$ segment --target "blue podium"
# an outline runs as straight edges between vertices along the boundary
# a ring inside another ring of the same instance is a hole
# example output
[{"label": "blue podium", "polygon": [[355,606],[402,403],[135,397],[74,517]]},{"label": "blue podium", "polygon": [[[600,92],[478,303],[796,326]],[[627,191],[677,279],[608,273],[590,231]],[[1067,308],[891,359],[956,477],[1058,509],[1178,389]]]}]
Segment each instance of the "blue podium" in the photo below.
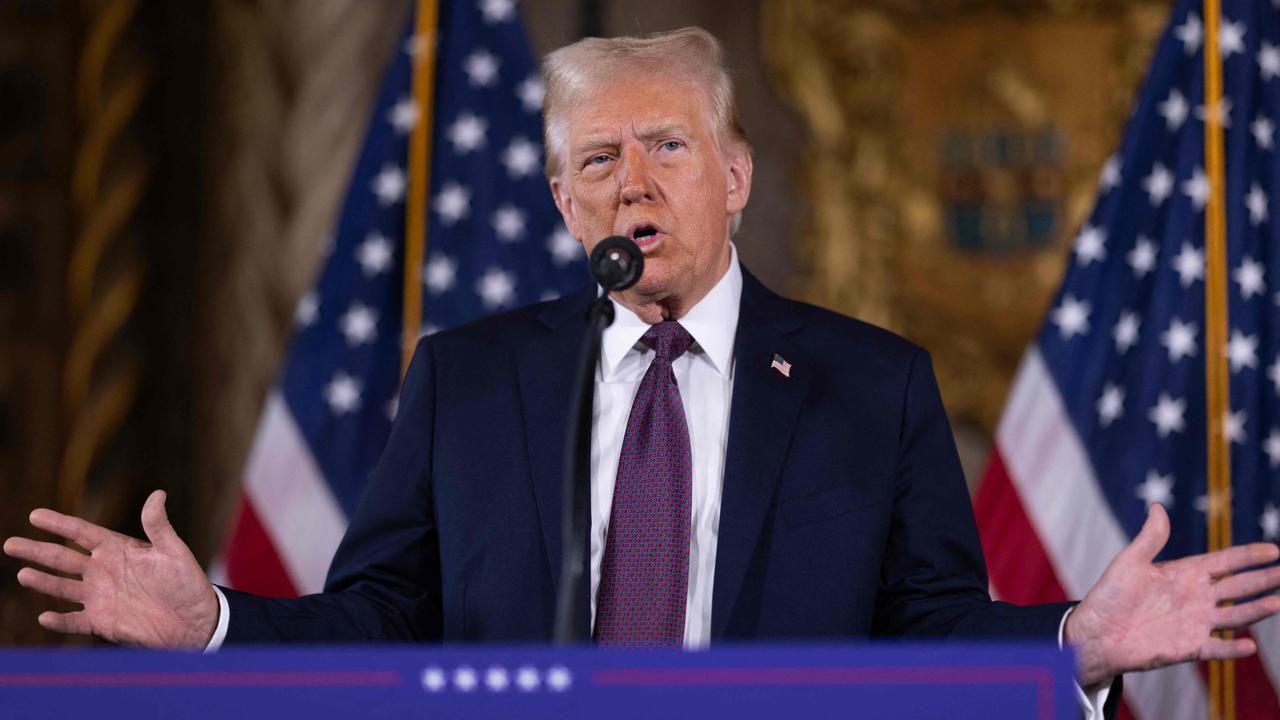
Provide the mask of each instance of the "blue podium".
[{"label": "blue podium", "polygon": [[453,719],[602,717],[611,720],[650,718],[733,719],[818,718],[967,719],[1018,718],[1060,720],[1078,717],[1070,654],[1050,646],[873,645],[731,646],[693,652],[470,646],[444,647],[334,647],[227,649],[212,655],[120,649],[62,650],[16,650],[0,652],[0,718],[236,718],[441,718]]}]

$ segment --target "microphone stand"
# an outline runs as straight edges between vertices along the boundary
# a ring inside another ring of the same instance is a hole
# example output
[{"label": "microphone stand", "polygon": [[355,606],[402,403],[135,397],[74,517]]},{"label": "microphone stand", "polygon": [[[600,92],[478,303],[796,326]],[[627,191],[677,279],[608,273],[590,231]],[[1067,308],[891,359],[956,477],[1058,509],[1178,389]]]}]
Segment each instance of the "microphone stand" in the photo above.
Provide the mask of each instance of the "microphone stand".
[{"label": "microphone stand", "polygon": [[563,497],[562,565],[556,607],[553,642],[558,645],[571,645],[585,639],[578,637],[578,616],[588,537],[590,485],[590,455],[595,373],[599,360],[603,331],[614,321],[614,308],[607,291],[590,304],[588,311],[588,329],[583,345],[570,410],[570,421],[565,453],[565,479]]}]

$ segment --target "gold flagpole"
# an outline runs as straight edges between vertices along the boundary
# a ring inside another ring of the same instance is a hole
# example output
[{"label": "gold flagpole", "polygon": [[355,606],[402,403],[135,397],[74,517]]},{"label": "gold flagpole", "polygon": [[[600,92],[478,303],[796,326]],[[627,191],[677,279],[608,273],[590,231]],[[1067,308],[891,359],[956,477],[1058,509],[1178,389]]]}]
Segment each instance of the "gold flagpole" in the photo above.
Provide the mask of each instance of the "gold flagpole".
[{"label": "gold flagpole", "polygon": [[[1225,353],[1228,317],[1226,257],[1224,158],[1222,119],[1222,67],[1218,44],[1221,8],[1219,0],[1204,0],[1205,138],[1205,162],[1210,191],[1205,211],[1205,254],[1206,258],[1205,323],[1208,509],[1208,543],[1210,552],[1231,546],[1231,495],[1230,442],[1224,432],[1229,406],[1229,377]],[[1210,661],[1210,713],[1212,720],[1235,720],[1234,661]],[[1221,631],[1220,636],[1230,639],[1232,631]]]},{"label": "gold flagpole", "polygon": [[410,138],[404,262],[404,278],[402,340],[402,374],[406,372],[422,328],[422,291],[421,276],[427,243],[426,204],[429,189],[434,78],[436,50],[437,0],[417,0],[416,17],[412,51],[412,94],[418,116]]}]

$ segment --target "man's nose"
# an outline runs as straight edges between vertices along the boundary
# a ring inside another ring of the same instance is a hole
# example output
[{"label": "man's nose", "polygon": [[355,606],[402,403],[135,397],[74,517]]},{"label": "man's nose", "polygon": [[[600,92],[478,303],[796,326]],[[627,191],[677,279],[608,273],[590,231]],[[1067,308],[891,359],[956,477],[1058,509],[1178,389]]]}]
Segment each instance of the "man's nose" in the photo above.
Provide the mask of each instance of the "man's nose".
[{"label": "man's nose", "polygon": [[655,195],[647,156],[640,147],[630,147],[621,152],[622,170],[620,177],[620,200],[625,204],[649,202],[655,199]]}]

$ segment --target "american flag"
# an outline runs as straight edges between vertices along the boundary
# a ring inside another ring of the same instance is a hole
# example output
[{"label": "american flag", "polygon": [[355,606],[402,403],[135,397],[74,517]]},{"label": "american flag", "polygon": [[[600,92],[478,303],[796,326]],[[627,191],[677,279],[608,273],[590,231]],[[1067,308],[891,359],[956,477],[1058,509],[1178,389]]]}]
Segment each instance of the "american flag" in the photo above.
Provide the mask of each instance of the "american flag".
[{"label": "american flag", "polygon": [[[1280,223],[1271,217],[1280,189],[1280,164],[1276,156],[1275,119],[1280,117],[1280,0],[1223,0],[1218,42],[1225,84],[1222,104],[1204,106],[1205,26],[1199,2],[1178,0],[1118,152],[1103,165],[1095,209],[1078,234],[1065,278],[1039,335],[1024,358],[997,432],[995,453],[979,493],[977,509],[995,592],[1007,600],[1030,603],[1083,597],[1115,555],[1140,530],[1149,504],[1162,503],[1171,512],[1172,534],[1163,559],[1207,551],[1205,356],[1225,352],[1230,378],[1230,409],[1224,421],[1231,443],[1233,543],[1278,540],[1280,535],[1280,298]],[[1204,120],[1213,113],[1225,127],[1226,209],[1229,324],[1227,347],[1205,347],[1205,206],[1211,192],[1205,169]],[[1140,718],[1205,718],[1208,700],[1204,667],[1186,665],[1125,678],[1125,703]],[[1280,678],[1280,624],[1273,620],[1253,628],[1261,655],[1237,663],[1237,717],[1280,717],[1274,686]]]},{"label": "american flag", "polygon": [[[421,51],[424,40],[412,36],[413,19],[387,69],[321,277],[297,306],[295,331],[278,384],[267,400],[247,468],[240,512],[218,576],[233,587],[269,595],[290,596],[320,591],[333,554],[388,437],[395,413],[401,366],[406,194],[414,178],[406,177],[410,133],[424,115],[411,96],[412,54]],[[582,249],[561,224],[542,172],[541,119],[543,89],[513,0],[441,2],[438,17],[426,261],[422,269],[424,334],[579,288],[588,279]]]}]

